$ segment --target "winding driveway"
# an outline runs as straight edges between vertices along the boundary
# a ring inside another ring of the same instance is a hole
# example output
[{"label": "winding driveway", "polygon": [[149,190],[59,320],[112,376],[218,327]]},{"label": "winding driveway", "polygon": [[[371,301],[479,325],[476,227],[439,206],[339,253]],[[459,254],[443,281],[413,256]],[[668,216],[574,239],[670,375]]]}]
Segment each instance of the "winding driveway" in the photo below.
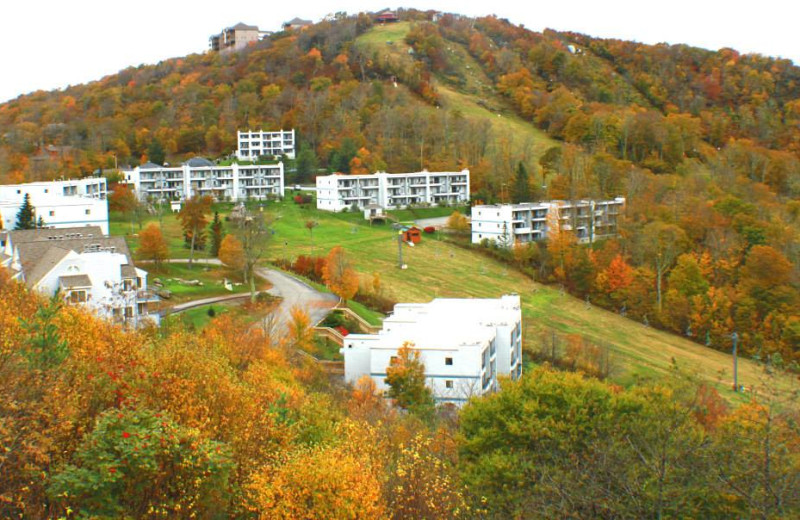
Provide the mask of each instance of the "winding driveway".
[{"label": "winding driveway", "polygon": [[[277,326],[283,329],[288,325],[290,318],[290,312],[293,307],[297,306],[305,310],[310,318],[311,325],[314,325],[323,319],[331,309],[335,307],[339,299],[333,294],[320,292],[309,285],[278,270],[259,267],[255,271],[257,276],[266,280],[273,285],[267,292],[282,299],[276,310]],[[250,295],[235,294],[201,299],[183,303],[173,307],[172,312],[178,312],[197,306],[226,301],[246,298]],[[223,265],[219,259],[198,259],[193,262],[199,265]],[[188,259],[170,259],[169,263],[188,263]]]}]

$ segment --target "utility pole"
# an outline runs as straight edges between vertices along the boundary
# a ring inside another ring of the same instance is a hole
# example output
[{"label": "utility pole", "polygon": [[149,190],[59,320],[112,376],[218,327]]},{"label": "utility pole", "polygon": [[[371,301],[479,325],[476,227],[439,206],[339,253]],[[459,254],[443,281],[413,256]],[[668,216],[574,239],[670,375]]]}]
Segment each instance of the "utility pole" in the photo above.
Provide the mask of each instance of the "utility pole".
[{"label": "utility pole", "polygon": [[738,373],[737,352],[738,334],[734,331],[731,335],[733,347],[732,353],[733,357],[733,386],[734,392],[739,392],[738,379]]},{"label": "utility pole", "polygon": [[402,239],[403,231],[399,231],[398,234],[397,241],[398,239],[398,268],[402,269],[403,267],[402,250],[402,246],[403,242]]}]

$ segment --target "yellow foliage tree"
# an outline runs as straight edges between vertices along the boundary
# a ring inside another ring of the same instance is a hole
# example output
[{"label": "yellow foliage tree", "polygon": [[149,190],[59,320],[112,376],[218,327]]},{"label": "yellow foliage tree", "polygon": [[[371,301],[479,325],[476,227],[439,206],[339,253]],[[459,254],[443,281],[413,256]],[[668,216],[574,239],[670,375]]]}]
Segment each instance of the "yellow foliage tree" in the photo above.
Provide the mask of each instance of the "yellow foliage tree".
[{"label": "yellow foliage tree", "polygon": [[[245,260],[244,250],[241,242],[233,234],[227,234],[221,242],[218,258],[226,265],[237,270],[244,270]],[[242,274],[246,277],[246,273]]]},{"label": "yellow foliage tree", "polygon": [[332,445],[319,445],[299,449],[287,455],[281,463],[267,466],[254,475],[249,486],[250,495],[260,517],[265,520],[292,518],[309,518],[333,520],[377,519],[387,517],[383,498],[378,458],[368,446],[370,442],[359,442],[360,435],[352,431],[355,425],[349,423],[338,432],[342,440]]}]

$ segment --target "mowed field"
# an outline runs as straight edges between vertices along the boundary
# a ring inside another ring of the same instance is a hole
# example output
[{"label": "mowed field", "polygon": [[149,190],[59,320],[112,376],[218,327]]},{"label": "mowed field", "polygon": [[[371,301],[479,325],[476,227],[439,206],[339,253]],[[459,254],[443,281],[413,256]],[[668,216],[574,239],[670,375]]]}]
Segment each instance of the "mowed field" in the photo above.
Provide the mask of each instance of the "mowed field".
[{"label": "mowed field", "polygon": [[[612,378],[622,384],[664,376],[676,366],[683,372],[716,387],[729,398],[748,399],[730,391],[732,379],[732,359],[730,355],[699,345],[681,337],[660,331],[591,305],[551,287],[536,283],[515,269],[470,250],[436,239],[435,235],[425,235],[417,247],[402,246],[403,261],[408,267],[403,270],[398,268],[397,232],[388,225],[369,225],[359,213],[332,214],[286,202],[273,205],[269,213],[274,216],[274,234],[269,249],[270,257],[276,259],[312,253],[311,235],[305,227],[306,220],[319,222],[313,233],[313,252],[321,256],[337,245],[342,245],[358,271],[365,277],[378,272],[386,289],[398,302],[424,302],[436,297],[497,297],[506,293],[518,293],[522,297],[526,348],[536,348],[543,332],[554,329],[562,333],[578,334],[610,349],[614,368]],[[763,369],[753,361],[739,359],[739,382],[749,388],[757,388],[763,383]],[[795,385],[788,376],[777,382],[784,390]],[[427,212],[443,213],[440,209],[415,211],[420,217],[428,216]]]}]

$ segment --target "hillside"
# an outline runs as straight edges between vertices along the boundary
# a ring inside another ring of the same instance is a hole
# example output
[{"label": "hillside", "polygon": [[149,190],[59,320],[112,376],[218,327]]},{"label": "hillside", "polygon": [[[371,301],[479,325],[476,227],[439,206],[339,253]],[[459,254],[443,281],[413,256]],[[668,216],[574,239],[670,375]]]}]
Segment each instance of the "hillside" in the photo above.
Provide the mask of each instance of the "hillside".
[{"label": "hillside", "polygon": [[739,333],[744,354],[763,357],[779,354],[785,363],[800,358],[800,201],[800,111],[798,69],[785,60],[743,55],[729,49],[713,52],[682,46],[652,46],[569,33],[532,32],[494,17],[471,19],[450,14],[433,24],[428,13],[401,9],[401,23],[375,26],[366,14],[319,23],[303,31],[278,33],[236,55],[202,54],[129,69],[90,84],[71,87],[61,92],[40,92],[0,105],[0,179],[5,181],[79,175],[118,164],[136,164],[146,159],[176,162],[197,154],[217,158],[235,149],[235,131],[240,128],[297,128],[300,151],[293,180],[308,181],[318,168],[348,173],[470,168],[474,201],[627,197],[627,207],[620,240],[608,240],[589,249],[569,243],[537,244],[505,258],[543,282],[559,284],[578,298],[725,351],[732,332]]},{"label": "hillside", "polygon": [[[196,154],[227,161],[238,128],[296,128],[300,148],[290,183],[310,181],[317,171],[359,172],[470,168],[474,202],[625,196],[627,203],[620,236],[588,246],[575,243],[568,234],[510,250],[471,244],[463,232],[426,232],[416,246],[400,246],[407,269],[397,269],[398,231],[352,212],[324,213],[289,191],[282,200],[246,202],[251,213],[235,231],[230,201],[213,204],[229,237],[257,228],[262,213],[269,224],[263,259],[271,265],[322,273],[326,254],[337,245],[345,252],[330,264],[357,270],[363,296],[373,296],[374,307],[441,297],[493,297],[516,291],[522,302],[525,368],[519,380],[500,379],[500,391],[472,397],[459,408],[435,402],[416,349],[400,348],[384,371],[345,386],[309,354],[338,356],[337,347],[318,343],[307,312],[295,308],[284,331],[269,318],[275,301],[256,301],[232,310],[202,308],[157,327],[130,329],[28,288],[0,268],[0,518],[185,518],[484,519],[759,518],[800,518],[800,368],[800,69],[782,60],[674,46],[652,46],[569,33],[532,32],[494,17],[468,18],[447,14],[433,24],[431,12],[399,10],[400,23],[376,27],[366,13],[316,24],[300,32],[278,33],[236,55],[202,54],[135,68],[62,91],[34,93],[0,105],[0,182],[83,175],[100,168],[150,161],[176,163]],[[152,224],[151,240],[162,234],[172,259],[190,254],[176,214],[148,214],[121,184],[109,198],[112,233],[122,235],[141,259],[142,225]],[[242,271],[235,241],[226,239],[228,269],[176,264],[149,271],[181,300],[223,291],[220,277],[236,282]],[[447,216],[464,207],[397,209],[397,220]],[[731,392],[731,333],[739,334],[739,381],[747,391]],[[385,376],[389,394],[377,390],[376,379]],[[491,364],[476,365],[482,378],[491,373]],[[379,321],[377,311],[351,306]]]}]

